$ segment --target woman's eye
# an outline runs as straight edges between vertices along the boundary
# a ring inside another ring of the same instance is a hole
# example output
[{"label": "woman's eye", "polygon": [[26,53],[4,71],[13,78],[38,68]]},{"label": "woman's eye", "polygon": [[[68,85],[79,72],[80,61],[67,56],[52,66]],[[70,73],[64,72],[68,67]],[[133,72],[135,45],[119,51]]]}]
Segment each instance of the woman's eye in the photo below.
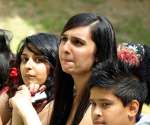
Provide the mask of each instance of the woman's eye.
[{"label": "woman's eye", "polygon": [[36,63],[44,63],[48,61],[44,58],[42,57],[36,57],[35,60]]},{"label": "woman's eye", "polygon": [[43,62],[43,59],[39,57],[36,57],[35,60],[36,63],[40,63]]},{"label": "woman's eye", "polygon": [[26,63],[28,60],[28,58],[26,57],[21,57],[21,61],[22,63]]},{"label": "woman's eye", "polygon": [[72,39],[72,43],[77,46],[82,46],[83,44],[83,42],[77,39]]},{"label": "woman's eye", "polygon": [[61,36],[60,40],[61,42],[65,42],[69,39],[65,36]]}]

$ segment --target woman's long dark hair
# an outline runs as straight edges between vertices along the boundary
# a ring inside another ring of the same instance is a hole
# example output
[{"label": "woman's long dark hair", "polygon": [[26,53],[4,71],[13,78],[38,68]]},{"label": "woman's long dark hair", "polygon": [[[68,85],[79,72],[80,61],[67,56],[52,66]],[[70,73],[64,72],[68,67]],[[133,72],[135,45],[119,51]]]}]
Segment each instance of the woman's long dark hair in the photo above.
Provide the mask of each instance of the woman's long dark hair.
[{"label": "woman's long dark hair", "polygon": [[[92,39],[95,42],[97,51],[96,56],[98,60],[98,62],[108,62],[106,61],[114,62],[117,58],[116,46],[115,33],[111,24],[106,17],[100,16],[98,16],[92,13],[81,13],[70,18],[69,20],[64,27],[62,34],[66,31],[70,29],[76,28],[82,26],[82,27],[86,26],[90,26]],[[55,76],[55,81],[54,83],[56,91],[54,99],[54,106],[52,115],[50,125],[66,125],[67,119],[68,121],[69,114],[71,110],[73,101],[74,83],[74,82],[71,75],[66,73],[62,71],[61,65],[59,59],[56,60],[58,60],[57,62]],[[89,103],[88,98],[89,100],[88,86],[86,86],[84,91],[82,100],[80,103],[75,116],[74,120],[72,124],[75,125],[79,124]]]},{"label": "woman's long dark hair", "polygon": [[6,84],[7,78],[8,80],[9,73],[9,69],[11,66],[11,65],[13,62],[15,56],[14,55],[10,49],[10,42],[12,38],[12,33],[10,31],[2,29],[0,29],[0,89],[4,87]]}]

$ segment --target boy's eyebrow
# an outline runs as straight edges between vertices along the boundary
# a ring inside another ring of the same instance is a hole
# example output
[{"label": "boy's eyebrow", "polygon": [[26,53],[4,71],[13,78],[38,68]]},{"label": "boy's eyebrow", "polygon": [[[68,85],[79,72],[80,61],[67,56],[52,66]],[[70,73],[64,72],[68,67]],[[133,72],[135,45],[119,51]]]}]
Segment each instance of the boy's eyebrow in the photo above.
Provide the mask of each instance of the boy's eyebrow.
[{"label": "boy's eyebrow", "polygon": [[94,99],[96,98],[90,98],[91,101],[95,100],[98,101],[102,102],[107,101],[113,101],[108,99],[103,98],[99,99],[99,98]]}]

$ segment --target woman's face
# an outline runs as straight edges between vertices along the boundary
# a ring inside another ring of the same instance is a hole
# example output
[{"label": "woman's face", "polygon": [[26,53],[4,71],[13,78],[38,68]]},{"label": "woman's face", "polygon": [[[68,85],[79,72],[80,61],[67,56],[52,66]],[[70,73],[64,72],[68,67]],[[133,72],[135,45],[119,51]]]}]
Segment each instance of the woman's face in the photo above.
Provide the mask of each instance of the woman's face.
[{"label": "woman's face", "polygon": [[91,38],[90,26],[85,26],[83,27],[79,27],[72,29],[69,30],[63,33],[61,37],[61,40],[59,48],[59,57],[62,68],[63,71],[67,73],[72,75],[75,74],[81,74],[85,73],[90,72],[91,69],[95,60],[96,46],[94,42]]},{"label": "woman's face", "polygon": [[47,79],[49,73],[50,67],[50,65],[49,65],[47,60],[41,55],[40,54],[36,54],[31,51],[27,48],[25,47],[22,53],[21,57],[20,70],[21,74],[24,84],[26,84],[28,86],[30,84],[40,84],[40,85],[44,84]]}]

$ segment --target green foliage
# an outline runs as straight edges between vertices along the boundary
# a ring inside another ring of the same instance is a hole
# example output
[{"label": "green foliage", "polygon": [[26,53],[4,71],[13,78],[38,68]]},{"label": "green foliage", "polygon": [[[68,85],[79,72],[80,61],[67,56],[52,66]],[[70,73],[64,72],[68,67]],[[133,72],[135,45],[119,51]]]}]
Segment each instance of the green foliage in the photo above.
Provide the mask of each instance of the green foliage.
[{"label": "green foliage", "polygon": [[122,20],[120,24],[119,22],[118,36],[119,34],[118,39],[121,41],[135,41],[148,44],[150,43],[149,39],[150,31],[150,26],[145,24],[143,20],[142,19],[142,18],[135,16],[128,18],[123,18],[123,22]]},{"label": "green foliage", "polygon": [[106,0],[81,0],[81,2],[83,2],[93,4],[99,4],[105,1]]}]

